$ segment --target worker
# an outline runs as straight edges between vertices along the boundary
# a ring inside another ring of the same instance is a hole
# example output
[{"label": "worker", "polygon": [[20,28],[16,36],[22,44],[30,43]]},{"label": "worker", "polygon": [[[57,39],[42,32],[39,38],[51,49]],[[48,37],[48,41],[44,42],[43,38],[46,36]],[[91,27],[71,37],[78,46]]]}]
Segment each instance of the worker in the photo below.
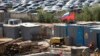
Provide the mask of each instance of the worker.
[{"label": "worker", "polygon": [[91,42],[89,45],[89,47],[92,53],[94,51],[95,47],[94,42]]},{"label": "worker", "polygon": [[63,56],[63,52],[64,51],[60,50],[59,56]]},{"label": "worker", "polygon": [[94,52],[95,56],[99,56],[99,49],[97,47]]}]

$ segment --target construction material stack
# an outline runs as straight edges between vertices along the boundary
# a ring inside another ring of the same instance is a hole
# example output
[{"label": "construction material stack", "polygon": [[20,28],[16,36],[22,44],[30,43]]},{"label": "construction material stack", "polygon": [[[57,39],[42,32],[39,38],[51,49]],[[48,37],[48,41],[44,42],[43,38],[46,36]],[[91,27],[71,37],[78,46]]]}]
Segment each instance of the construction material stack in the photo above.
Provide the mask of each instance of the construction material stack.
[{"label": "construction material stack", "polygon": [[25,53],[30,51],[32,46],[32,41],[20,41],[22,42],[17,42],[7,45],[6,52],[6,54],[12,55]]},{"label": "construction material stack", "polygon": [[0,38],[0,55],[3,55],[5,51],[6,47],[6,44],[14,39],[10,38]]}]

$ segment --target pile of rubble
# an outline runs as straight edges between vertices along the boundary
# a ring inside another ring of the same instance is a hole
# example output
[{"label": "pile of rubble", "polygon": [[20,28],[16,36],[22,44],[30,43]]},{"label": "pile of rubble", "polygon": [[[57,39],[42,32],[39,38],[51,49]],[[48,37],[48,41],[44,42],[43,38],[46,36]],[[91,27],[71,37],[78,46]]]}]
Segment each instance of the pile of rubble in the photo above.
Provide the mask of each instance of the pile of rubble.
[{"label": "pile of rubble", "polygon": [[11,56],[18,54],[25,54],[34,53],[38,53],[43,51],[47,51],[49,46],[50,45],[46,42],[34,42],[29,40],[25,41],[24,41],[20,38],[16,39],[12,40],[14,39],[9,39],[9,40],[5,38],[2,38],[4,39],[0,41],[0,55]]}]

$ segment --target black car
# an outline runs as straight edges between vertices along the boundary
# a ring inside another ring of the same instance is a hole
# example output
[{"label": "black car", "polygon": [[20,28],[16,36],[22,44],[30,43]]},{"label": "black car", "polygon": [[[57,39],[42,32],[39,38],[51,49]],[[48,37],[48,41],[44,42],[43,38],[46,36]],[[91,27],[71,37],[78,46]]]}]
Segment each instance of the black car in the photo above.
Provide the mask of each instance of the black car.
[{"label": "black car", "polygon": [[7,12],[7,7],[3,6],[0,6],[0,10],[4,10],[2,11]]}]

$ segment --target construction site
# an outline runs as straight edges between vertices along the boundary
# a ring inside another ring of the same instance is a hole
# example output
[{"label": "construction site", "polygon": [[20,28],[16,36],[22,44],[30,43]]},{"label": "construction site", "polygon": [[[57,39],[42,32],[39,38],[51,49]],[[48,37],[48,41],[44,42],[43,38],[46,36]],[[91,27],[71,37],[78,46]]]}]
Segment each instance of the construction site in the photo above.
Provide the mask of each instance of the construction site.
[{"label": "construction site", "polygon": [[100,0],[0,0],[0,56],[100,56]]},{"label": "construction site", "polygon": [[1,23],[0,26],[0,56],[99,56],[100,41],[99,37],[100,39],[100,22],[78,22],[74,24],[58,23],[49,23],[51,24],[45,23],[38,23],[22,22],[21,20],[17,19],[10,19],[5,23]]}]

